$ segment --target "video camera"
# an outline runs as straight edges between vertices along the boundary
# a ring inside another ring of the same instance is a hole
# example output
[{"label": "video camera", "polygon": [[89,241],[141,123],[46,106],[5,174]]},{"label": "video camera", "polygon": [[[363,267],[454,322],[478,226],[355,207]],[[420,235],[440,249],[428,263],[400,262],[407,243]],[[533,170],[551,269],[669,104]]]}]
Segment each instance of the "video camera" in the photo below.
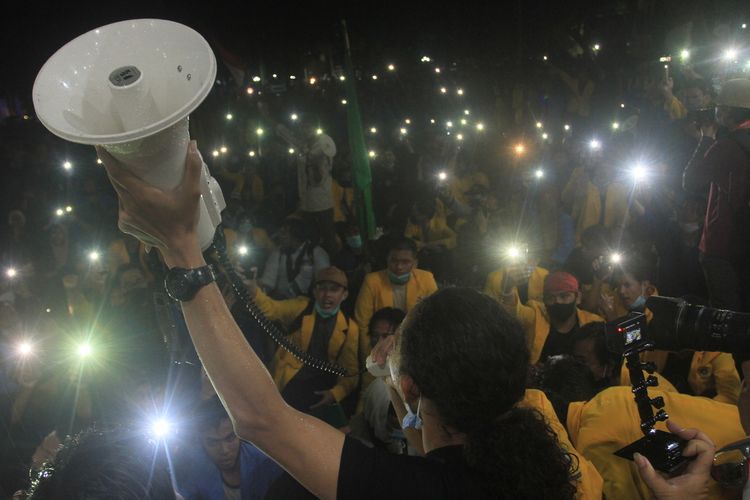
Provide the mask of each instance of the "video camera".
[{"label": "video camera", "polygon": [[[678,472],[685,464],[685,459],[681,455],[684,443],[675,435],[654,429],[656,422],[668,420],[668,414],[663,410],[664,402],[661,397],[650,399],[646,389],[659,384],[653,375],[644,378],[643,369],[652,374],[655,370],[654,364],[640,362],[640,352],[655,349],[671,351],[689,350],[698,351],[714,351],[737,354],[750,354],[750,314],[718,309],[692,304],[683,299],[655,296],[647,298],[646,307],[654,314],[649,323],[644,313],[632,313],[607,325],[605,338],[607,349],[626,358],[641,422],[641,427],[644,437],[615,453],[620,457],[631,459],[634,452],[638,451],[650,459],[655,468],[670,473]],[[658,410],[655,415],[652,406]]]},{"label": "video camera", "polygon": [[683,299],[655,296],[647,299],[646,306],[654,314],[649,326],[649,336],[657,349],[674,351],[683,350],[706,351],[750,355],[750,314],[718,309],[700,305],[694,305]]}]

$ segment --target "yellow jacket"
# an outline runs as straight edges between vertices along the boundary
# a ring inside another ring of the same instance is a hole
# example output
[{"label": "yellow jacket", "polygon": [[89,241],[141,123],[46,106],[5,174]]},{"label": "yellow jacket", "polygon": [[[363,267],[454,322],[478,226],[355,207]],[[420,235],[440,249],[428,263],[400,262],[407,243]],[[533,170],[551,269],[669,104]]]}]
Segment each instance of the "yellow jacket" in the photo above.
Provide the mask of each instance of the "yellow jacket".
[{"label": "yellow jacket", "polygon": [[[727,353],[698,351],[693,354],[687,380],[693,393],[699,396],[715,390],[716,394],[713,399],[720,402],[731,404],[737,404],[741,387],[739,375],[736,369],[732,355]],[[658,371],[662,371],[666,363],[669,351],[648,351],[641,356],[643,360],[655,363]]]},{"label": "yellow jacket", "polygon": [[[678,393],[679,392],[670,381],[665,378],[658,372],[654,372],[652,375],[657,379],[658,384],[656,388],[661,391]],[[624,360],[621,369],[620,379],[618,385],[623,386],[632,386],[632,383],[629,371]],[[644,371],[644,379],[647,379],[650,374]]]},{"label": "yellow jacket", "polygon": [[576,450],[571,441],[565,428],[560,422],[551,404],[543,392],[535,389],[527,389],[523,400],[517,404],[521,407],[535,409],[540,412],[556,435],[562,448],[576,457],[575,463],[578,469],[575,474],[577,491],[576,498],[581,499],[593,499],[600,500],[602,496],[603,479],[592,463]]},{"label": "yellow jacket", "polygon": [[664,105],[664,109],[668,114],[671,120],[678,120],[686,118],[688,113],[687,109],[677,97],[673,96],[669,100],[665,101]]},{"label": "yellow jacket", "polygon": [[[366,275],[356,301],[354,315],[359,327],[360,337],[364,341],[365,357],[369,354],[369,336],[368,327],[370,319],[375,312],[386,307],[394,307],[393,286],[389,279],[387,270],[381,270]],[[412,309],[418,301],[437,291],[437,285],[431,272],[414,268],[411,272],[411,276],[406,285],[406,312]]]},{"label": "yellow jacket", "polygon": [[[548,270],[540,267],[536,267],[530,276],[528,290],[528,299],[532,300],[543,301],[543,291],[544,281],[549,272]],[[484,293],[494,298],[500,303],[502,303],[502,284],[505,272],[505,268],[501,268],[488,275],[484,289]]]},{"label": "yellow jacket", "polygon": [[[339,312],[337,316],[335,327],[329,341],[327,361],[337,364],[347,370],[351,375],[358,373],[357,350],[357,343],[359,339],[358,327],[354,321],[348,320],[343,313]],[[286,326],[291,325],[305,310],[310,305],[311,299],[304,297],[278,301],[271,299],[258,289],[255,298],[255,302],[269,319],[280,322]],[[280,346],[276,352],[272,362],[271,371],[273,379],[280,391],[284,388],[303,366],[302,362]],[[313,312],[302,317],[301,328],[291,333],[291,340],[304,351],[308,349],[315,324],[316,314]],[[357,375],[347,377],[339,377],[337,383],[331,390],[336,401],[340,401],[356,388],[358,381]]]},{"label": "yellow jacket", "polygon": [[[360,366],[364,366],[366,359],[370,352],[370,336],[368,330],[370,320],[375,312],[386,307],[394,307],[393,288],[388,276],[388,270],[381,270],[366,275],[356,301],[354,315],[359,327],[359,354]],[[406,312],[412,309],[417,302],[437,291],[437,285],[431,272],[414,268],[411,273],[411,277],[406,285]],[[373,380],[373,376],[366,371],[362,376],[362,382],[359,394],[364,394],[365,390]]]},{"label": "yellow jacket", "polygon": [[[580,242],[580,236],[584,230],[603,221],[603,225],[608,228],[625,226],[629,211],[629,189],[621,183],[613,182],[606,187],[605,206],[602,206],[599,188],[587,179],[583,195],[577,193],[578,188],[575,171],[563,192],[563,198],[573,198],[571,215],[576,225],[576,242]],[[602,209],[605,213],[602,219]],[[584,168],[579,166],[576,170]]]},{"label": "yellow jacket", "polygon": [[[594,464],[604,480],[604,494],[607,498],[620,499],[652,498],[647,486],[642,482],[632,461],[614,456],[614,452],[642,437],[638,410],[629,387],[612,387],[603,391],[587,402],[576,402],[569,405],[567,419],[567,429],[573,445],[589,460]],[[745,437],[740,421],[737,407],[709,399],[652,389],[648,390],[650,397],[660,396],[664,398],[666,410],[673,421],[682,427],[701,429],[712,439],[718,448]],[[709,479],[709,499],[725,496],[717,483]],[[658,423],[656,428],[667,431],[665,423]]]},{"label": "yellow jacket", "polygon": [[452,249],[456,247],[457,241],[457,235],[454,230],[449,227],[445,218],[437,215],[428,222],[426,232],[420,226],[409,222],[406,227],[403,236],[413,239],[417,246],[419,251],[428,243],[433,243],[441,245],[448,249]]},{"label": "yellow jacket", "polygon": [[334,222],[355,222],[351,219],[354,217],[354,189],[351,187],[342,187],[335,179],[332,183],[332,191],[334,218]]},{"label": "yellow jacket", "polygon": [[[530,362],[532,365],[538,363],[550,329],[550,324],[545,305],[541,302],[534,300],[529,300],[526,306],[521,303],[516,292],[515,297],[515,306],[504,303],[505,308],[512,314],[516,316],[523,326],[526,332],[529,348],[531,353]],[[600,316],[581,309],[577,308],[578,324],[583,326],[589,323],[605,321]]]}]

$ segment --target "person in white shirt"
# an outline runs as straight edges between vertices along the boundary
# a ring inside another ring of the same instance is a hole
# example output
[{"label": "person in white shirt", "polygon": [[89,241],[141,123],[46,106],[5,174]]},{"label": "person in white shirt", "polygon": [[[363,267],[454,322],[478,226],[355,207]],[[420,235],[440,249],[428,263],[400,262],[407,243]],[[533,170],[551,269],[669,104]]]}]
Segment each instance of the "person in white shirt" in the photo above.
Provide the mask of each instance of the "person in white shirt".
[{"label": "person in white shirt", "polygon": [[330,260],[328,254],[319,246],[314,245],[310,239],[307,223],[299,219],[286,219],[279,232],[279,248],[270,253],[260,280],[260,284],[269,295],[276,299],[282,300],[308,294],[315,275],[318,271],[330,266]]},{"label": "person in white shirt", "polygon": [[306,221],[316,226],[320,237],[321,245],[331,254],[335,253],[339,247],[336,237],[334,222],[332,188],[332,174],[333,159],[336,154],[336,147],[332,138],[324,134],[318,134],[314,123],[303,123],[305,134],[305,146],[301,149],[297,164],[299,207]]}]

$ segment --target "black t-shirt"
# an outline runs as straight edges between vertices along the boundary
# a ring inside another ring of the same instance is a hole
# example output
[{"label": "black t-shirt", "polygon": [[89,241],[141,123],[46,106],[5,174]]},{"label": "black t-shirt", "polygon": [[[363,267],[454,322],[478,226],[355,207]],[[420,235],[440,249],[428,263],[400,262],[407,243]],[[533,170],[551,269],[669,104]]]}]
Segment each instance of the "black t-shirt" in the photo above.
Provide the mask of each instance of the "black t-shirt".
[{"label": "black t-shirt", "polygon": [[461,446],[449,446],[434,450],[422,457],[391,454],[381,449],[369,447],[353,438],[347,437],[343,447],[337,489],[337,499],[342,500],[424,499],[472,499],[489,498],[467,472],[463,463],[463,451]]},{"label": "black t-shirt", "polygon": [[540,362],[544,362],[549,356],[564,355],[572,355],[573,349],[573,335],[577,332],[580,327],[577,320],[575,325],[568,333],[561,333],[551,326],[540,356]]}]

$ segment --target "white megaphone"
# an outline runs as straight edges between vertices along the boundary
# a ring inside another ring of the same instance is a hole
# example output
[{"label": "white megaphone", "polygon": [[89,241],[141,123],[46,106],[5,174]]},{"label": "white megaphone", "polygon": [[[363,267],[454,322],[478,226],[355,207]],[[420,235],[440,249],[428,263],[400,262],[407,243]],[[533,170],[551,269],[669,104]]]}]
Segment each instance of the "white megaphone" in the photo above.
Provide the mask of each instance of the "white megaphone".
[{"label": "white megaphone", "polygon": [[[182,181],[189,138],[188,115],[197,108],[211,90],[216,76],[216,59],[207,41],[195,31],[175,22],[151,19],[142,19],[119,22],[98,28],[76,38],[57,51],[44,65],[37,76],[33,90],[33,100],[38,118],[54,134],[72,142],[103,146],[109,153],[144,181],[163,189],[172,189]],[[205,250],[211,244],[216,228],[221,221],[220,213],[226,205],[218,184],[203,163],[202,190],[198,228],[201,247]],[[122,230],[138,238],[149,246],[158,246],[159,242],[138,227],[121,225]]]}]

